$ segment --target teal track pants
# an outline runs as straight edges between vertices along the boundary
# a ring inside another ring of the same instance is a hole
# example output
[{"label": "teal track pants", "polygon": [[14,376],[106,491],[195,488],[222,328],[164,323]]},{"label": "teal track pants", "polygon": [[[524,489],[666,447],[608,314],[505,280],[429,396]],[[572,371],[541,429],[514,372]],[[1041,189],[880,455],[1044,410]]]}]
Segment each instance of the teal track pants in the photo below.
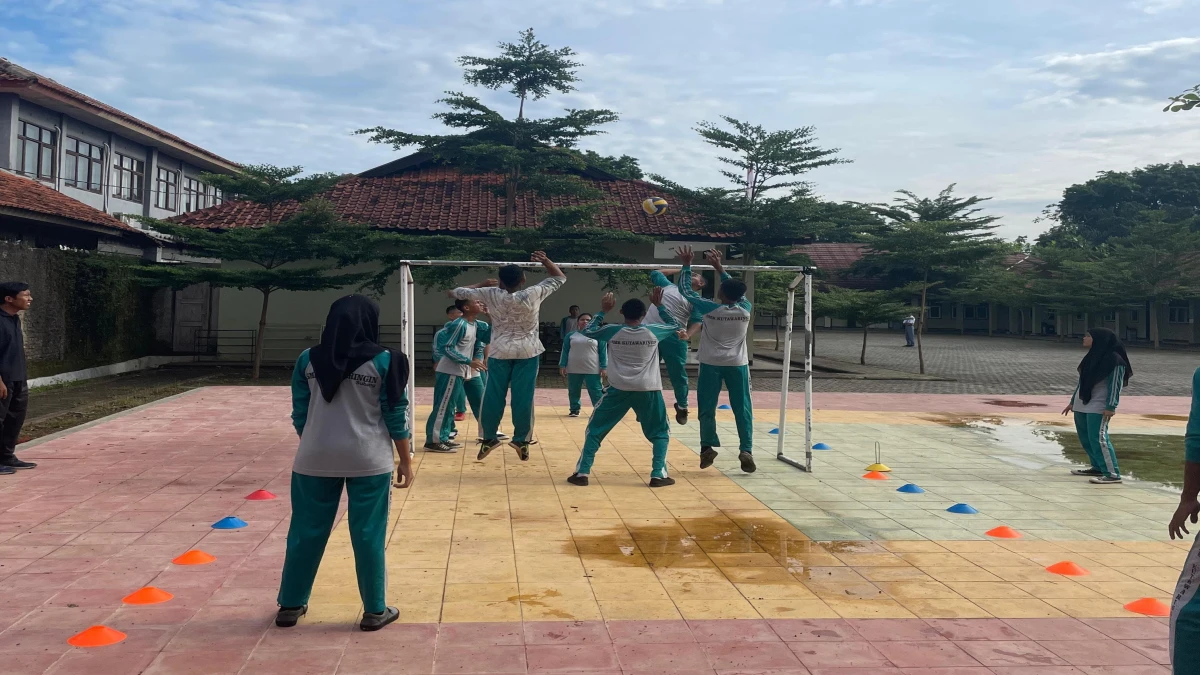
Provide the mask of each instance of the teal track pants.
[{"label": "teal track pants", "polygon": [[748,365],[736,366],[717,366],[700,363],[697,390],[701,442],[701,446],[722,447],[716,428],[716,410],[722,385],[727,389],[730,403],[734,416],[739,440],[739,448],[741,452],[752,452],[753,432],[753,406],[751,396],[750,374]]},{"label": "teal track pants", "polygon": [[1107,476],[1120,477],[1119,467],[1115,451],[1108,433],[1108,421],[1102,414],[1075,412],[1074,419],[1080,443],[1087,454],[1093,469],[1103,472]]},{"label": "teal track pants", "polygon": [[478,420],[484,388],[480,377],[465,380],[456,376],[438,372],[435,376],[434,405],[426,424],[426,443],[447,442],[454,427],[454,400],[461,389],[474,414]]},{"label": "teal track pants", "polygon": [[512,392],[512,414],[513,430],[512,439],[514,443],[527,443],[531,437],[534,420],[534,394],[540,363],[540,356],[519,360],[488,358],[488,376],[483,398],[480,425],[483,439],[495,439],[503,416],[510,387]]},{"label": "teal track pants", "polygon": [[464,388],[460,386],[456,386],[454,396],[454,406],[453,410],[455,414],[464,413],[468,410],[467,406],[468,402]]},{"label": "teal track pants", "polygon": [[586,440],[576,467],[576,472],[584,475],[590,473],[595,456],[608,433],[621,421],[630,409],[634,410],[645,436],[652,444],[652,466],[651,477],[667,478],[666,459],[670,435],[664,400],[660,391],[639,391],[629,392],[617,390],[609,386],[593,412],[586,431]]},{"label": "teal track pants", "polygon": [[307,476],[293,472],[291,482],[291,499],[292,517],[288,533],[282,579],[277,601],[281,607],[296,607],[308,604],[315,579],[336,518],[343,487],[348,497],[347,519],[355,560],[357,581],[365,612],[376,613],[385,611],[387,586],[386,565],[386,547],[392,476],[391,472],[374,476],[345,478]]},{"label": "teal track pants", "polygon": [[600,374],[579,374],[569,373],[567,377],[569,406],[571,412],[577,412],[581,410],[581,389],[586,386],[591,404],[595,408],[604,393]]},{"label": "teal track pants", "polygon": [[689,381],[686,366],[689,343],[674,336],[659,342],[659,353],[666,366],[668,377],[672,385],[677,406],[684,409],[688,408]]},{"label": "teal track pants", "polygon": [[1174,675],[1200,675],[1200,599],[1196,598],[1200,585],[1200,535],[1197,536],[1186,559],[1173,596],[1169,621],[1170,631],[1169,653],[1171,657]]}]

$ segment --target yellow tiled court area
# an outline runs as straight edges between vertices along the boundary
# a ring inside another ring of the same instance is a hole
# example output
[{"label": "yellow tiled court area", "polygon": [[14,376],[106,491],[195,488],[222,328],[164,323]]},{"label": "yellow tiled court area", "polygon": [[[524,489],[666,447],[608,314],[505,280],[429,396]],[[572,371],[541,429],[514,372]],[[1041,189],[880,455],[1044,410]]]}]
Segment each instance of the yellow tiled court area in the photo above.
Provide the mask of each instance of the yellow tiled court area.
[{"label": "yellow tiled court area", "polygon": [[[417,444],[415,485],[409,490],[394,490],[388,561],[390,596],[403,606],[402,620],[412,623],[622,619],[832,618],[1103,617],[1135,616],[1121,606],[1143,596],[1168,601],[1189,543],[1078,541],[812,541],[717,468],[699,471],[695,452],[673,439],[668,462],[676,486],[648,489],[649,447],[632,415],[615,428],[598,454],[590,487],[566,484],[583,442],[587,418],[567,419],[565,409],[543,406],[537,410],[537,438],[527,463],[506,446],[477,463],[474,422],[458,423],[466,447],[452,455],[425,454]],[[312,598],[311,621],[352,621],[360,609],[346,524],[342,521],[331,540]],[[1069,578],[1046,572],[1043,567],[1068,558],[1092,572],[1087,577]],[[418,432],[429,410],[427,406],[417,408]]]}]

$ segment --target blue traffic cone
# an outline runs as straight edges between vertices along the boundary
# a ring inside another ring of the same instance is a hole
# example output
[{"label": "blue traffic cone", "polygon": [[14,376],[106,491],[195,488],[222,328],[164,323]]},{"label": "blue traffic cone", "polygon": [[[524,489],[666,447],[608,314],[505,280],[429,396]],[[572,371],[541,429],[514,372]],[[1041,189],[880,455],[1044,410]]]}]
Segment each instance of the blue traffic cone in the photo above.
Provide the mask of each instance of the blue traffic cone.
[{"label": "blue traffic cone", "polygon": [[817,450],[829,450],[832,448],[827,444],[822,442],[818,442],[812,446],[812,449]]},{"label": "blue traffic cone", "polygon": [[948,512],[960,514],[977,514],[978,510],[965,503],[958,503],[946,509]]},{"label": "blue traffic cone", "polygon": [[212,525],[212,528],[217,529],[239,529],[247,526],[247,523],[239,518],[234,516],[230,516],[221,519]]},{"label": "blue traffic cone", "polygon": [[917,485],[912,483],[909,483],[904,485],[897,489],[898,492],[907,493],[919,494],[920,493],[925,493],[925,490]]},{"label": "blue traffic cone", "polygon": [[778,428],[774,428],[768,432],[770,434],[777,435],[779,434],[779,430]]}]

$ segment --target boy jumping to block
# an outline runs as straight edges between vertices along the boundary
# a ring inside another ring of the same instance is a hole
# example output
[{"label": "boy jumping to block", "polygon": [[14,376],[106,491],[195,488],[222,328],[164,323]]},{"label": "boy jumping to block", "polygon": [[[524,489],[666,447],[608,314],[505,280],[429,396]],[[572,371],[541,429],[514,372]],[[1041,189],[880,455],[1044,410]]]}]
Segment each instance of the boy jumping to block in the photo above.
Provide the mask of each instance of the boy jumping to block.
[{"label": "boy jumping to block", "polygon": [[589,473],[602,441],[631,408],[635,411],[646,439],[652,443],[653,450],[650,488],[672,485],[676,482],[667,475],[666,462],[670,433],[662,392],[658,347],[664,339],[682,332],[678,326],[640,323],[646,314],[646,305],[641,299],[630,299],[622,305],[623,324],[602,325],[604,314],[616,307],[613,293],[607,293],[601,300],[602,312],[598,313],[583,331],[583,335],[609,345],[608,370],[609,386],[593,412],[586,431],[586,440],[575,471],[567,480],[571,484],[585,486],[589,484]]},{"label": "boy jumping to block", "polygon": [[[679,270],[655,270],[650,274],[652,283],[661,290],[661,299],[656,301],[652,295],[652,304],[645,319],[645,323],[668,324],[673,323],[686,328],[693,309],[692,304],[666,276]],[[688,420],[688,400],[689,386],[686,364],[689,344],[687,340],[673,335],[659,345],[660,354],[666,365],[668,376],[673,388],[675,397],[674,407],[677,424],[686,424]],[[706,285],[702,274],[693,274],[690,278],[691,288],[698,293]]]},{"label": "boy jumping to block", "polygon": [[751,304],[745,298],[746,284],[724,272],[719,251],[713,250],[705,251],[705,256],[720,276],[720,284],[716,294],[716,302],[704,298],[694,291],[689,282],[694,255],[690,246],[683,246],[677,251],[684,265],[678,288],[694,307],[689,334],[702,330],[698,357],[700,365],[697,387],[701,442],[700,465],[702,469],[711,466],[718,453],[715,448],[721,445],[716,429],[716,410],[722,383],[727,388],[739,438],[739,459],[742,471],[750,473],[756,470],[752,452],[753,412],[746,340],[752,314]]},{"label": "boy jumping to block", "polygon": [[607,367],[607,344],[586,336],[581,332],[591,322],[592,314],[582,313],[577,316],[578,329],[571,329],[564,340],[559,364],[560,374],[566,376],[568,384],[569,417],[579,417],[581,410],[581,390],[586,385],[592,407],[597,405],[603,393],[603,376]]},{"label": "boy jumping to block", "polygon": [[498,431],[510,387],[512,391],[513,421],[514,430],[511,444],[522,461],[528,461],[534,414],[534,393],[541,355],[545,350],[539,338],[539,313],[542,302],[566,282],[566,275],[541,251],[535,251],[531,259],[542,264],[549,276],[534,286],[522,289],[526,277],[520,266],[510,265],[499,268],[499,281],[489,280],[473,286],[456,288],[449,293],[453,298],[485,301],[493,321],[491,346],[487,367],[489,372],[480,419],[481,434],[483,438],[477,459],[482,460],[499,445]]},{"label": "boy jumping to block", "polygon": [[475,320],[481,309],[479,302],[474,300],[460,300],[455,303],[463,316],[448,323],[435,337],[434,354],[441,356],[435,369],[434,407],[427,421],[425,449],[431,452],[451,453],[456,451],[456,446],[450,443],[450,435],[454,425],[454,400],[460,388],[478,416],[483,391],[481,380],[476,374],[486,369],[483,360],[485,341],[479,338],[479,332],[487,330],[487,323]]}]

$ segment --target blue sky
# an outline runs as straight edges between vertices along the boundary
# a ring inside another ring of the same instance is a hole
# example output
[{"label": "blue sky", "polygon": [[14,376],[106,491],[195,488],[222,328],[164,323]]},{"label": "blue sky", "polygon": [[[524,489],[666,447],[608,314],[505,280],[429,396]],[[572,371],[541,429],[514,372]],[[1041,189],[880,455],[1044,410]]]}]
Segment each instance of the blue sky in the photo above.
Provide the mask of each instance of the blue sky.
[{"label": "blue sky", "polygon": [[[357,172],[397,156],[350,133],[377,124],[414,131],[435,131],[434,101],[443,90],[463,88],[455,56],[494,53],[494,44],[530,26],[551,46],[571,45],[585,65],[579,92],[535,103],[533,114],[550,114],[563,107],[608,107],[623,118],[585,146],[609,154],[635,154],[646,169],[693,186],[720,184],[719,164],[691,127],[724,114],[776,128],[814,125],[822,146],[839,148],[852,164],[820,169],[808,176],[826,198],[885,201],[899,188],[929,195],[954,182],[962,194],[990,195],[989,210],[1003,217],[1003,236],[1034,235],[1046,227],[1033,219],[1069,185],[1105,170],[1200,158],[1200,114],[1161,114],[1166,98],[1200,81],[1200,0],[374,0],[42,0],[0,0],[0,54],[237,161],[303,165],[313,171]],[[498,104],[508,105],[501,95],[485,95]]]}]

